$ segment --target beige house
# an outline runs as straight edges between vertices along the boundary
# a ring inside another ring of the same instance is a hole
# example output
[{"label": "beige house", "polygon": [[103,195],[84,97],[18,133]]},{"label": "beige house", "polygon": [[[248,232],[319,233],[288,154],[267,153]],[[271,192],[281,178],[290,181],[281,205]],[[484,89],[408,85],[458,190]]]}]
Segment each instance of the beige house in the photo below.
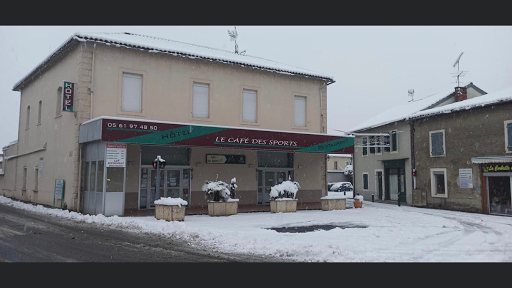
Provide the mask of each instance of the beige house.
[{"label": "beige house", "polygon": [[[202,185],[207,180],[237,181],[239,205],[268,205],[270,187],[290,178],[302,184],[297,197],[301,206],[319,202],[326,193],[326,154],[331,153],[353,153],[353,137],[326,136],[327,86],[335,81],[332,77],[257,57],[154,37],[127,33],[76,33],[12,88],[21,95],[18,141],[3,150],[7,162],[0,180],[1,194],[12,198],[65,208],[90,214],[123,215],[126,210],[154,209],[155,197],[180,197],[188,201],[190,207],[206,206]],[[156,171],[152,165],[158,155],[166,161],[157,186]]]}]

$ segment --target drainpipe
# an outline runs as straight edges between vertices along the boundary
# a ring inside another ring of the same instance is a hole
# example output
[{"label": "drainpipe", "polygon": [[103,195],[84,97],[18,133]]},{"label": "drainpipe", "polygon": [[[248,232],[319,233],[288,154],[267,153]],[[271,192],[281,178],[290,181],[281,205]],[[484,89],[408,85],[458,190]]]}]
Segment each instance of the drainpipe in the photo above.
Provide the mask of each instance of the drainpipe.
[{"label": "drainpipe", "polygon": [[93,113],[93,107],[94,89],[94,76],[95,58],[95,53],[96,43],[94,43],[92,54],[92,62],[91,75],[90,94],[90,118],[88,119],[92,119]]}]

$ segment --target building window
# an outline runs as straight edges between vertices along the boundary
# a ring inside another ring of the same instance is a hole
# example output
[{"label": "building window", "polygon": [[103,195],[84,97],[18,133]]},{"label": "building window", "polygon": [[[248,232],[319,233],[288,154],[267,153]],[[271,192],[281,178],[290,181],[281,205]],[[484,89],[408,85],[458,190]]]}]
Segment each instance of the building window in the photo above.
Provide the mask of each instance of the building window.
[{"label": "building window", "polygon": [[256,123],[257,121],[257,92],[253,90],[248,90],[244,89],[243,92],[243,109],[242,113],[243,115],[242,120],[243,122],[247,122]]},{"label": "building window", "polygon": [[382,154],[381,146],[382,144],[381,142],[382,136],[376,136],[375,138],[377,147],[376,148],[376,154]]},{"label": "building window", "polygon": [[509,120],[504,122],[505,126],[505,149],[506,153],[512,153],[512,120]]},{"label": "building window", "polygon": [[442,197],[447,198],[447,181],[446,168],[431,168],[430,170],[431,176],[431,193],[432,197]]},{"label": "building window", "polygon": [[438,130],[436,131],[431,131],[429,132],[430,138],[430,155],[431,157],[440,156],[445,156],[445,144],[444,146],[445,141],[444,132],[446,130]]},{"label": "building window", "polygon": [[370,154],[375,154],[375,136],[370,136],[369,138]]},{"label": "building window", "polygon": [[27,174],[27,167],[24,167],[23,170],[23,179],[22,190],[26,190]]},{"label": "building window", "polygon": [[26,130],[30,129],[29,128],[30,112],[30,106],[27,107],[26,122]]},{"label": "building window", "polygon": [[397,152],[398,148],[397,137],[397,132],[398,131],[395,130],[391,131],[391,152]]},{"label": "building window", "polygon": [[34,189],[33,191],[37,192],[38,190],[38,176],[39,168],[37,167],[35,167],[35,178]]},{"label": "building window", "polygon": [[42,100],[39,101],[38,112],[38,125],[42,124],[41,123],[41,119],[42,107]]},{"label": "building window", "polygon": [[193,82],[193,113],[192,111],[193,117],[202,118],[209,118],[209,84],[199,83]]},{"label": "building window", "polygon": [[363,178],[363,190],[367,190],[369,189],[368,186],[369,181],[368,174],[369,173],[365,172],[362,174]]},{"label": "building window", "polygon": [[294,96],[294,126],[299,127],[306,127],[306,97],[302,96]]},{"label": "building window", "polygon": [[362,144],[363,148],[362,153],[363,157],[365,155],[367,155],[367,137],[362,137]]},{"label": "building window", "polygon": [[334,161],[334,170],[338,170],[338,162],[336,161]]},{"label": "building window", "polygon": [[62,87],[60,87],[57,89],[56,112],[56,117],[61,115],[62,107],[61,108],[62,102]]},{"label": "building window", "polygon": [[384,145],[387,147],[384,147],[384,151],[386,152],[390,152],[391,151],[390,144],[390,136],[384,136]]},{"label": "building window", "polygon": [[122,86],[122,103],[121,107],[122,111],[129,112],[133,112],[140,113],[142,112],[141,108],[142,100],[142,75],[123,73]]}]

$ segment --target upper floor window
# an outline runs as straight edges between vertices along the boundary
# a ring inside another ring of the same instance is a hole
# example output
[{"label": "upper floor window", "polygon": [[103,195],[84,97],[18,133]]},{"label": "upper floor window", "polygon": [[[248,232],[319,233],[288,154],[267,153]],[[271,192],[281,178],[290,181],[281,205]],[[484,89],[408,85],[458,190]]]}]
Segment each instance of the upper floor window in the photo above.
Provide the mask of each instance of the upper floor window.
[{"label": "upper floor window", "polygon": [[508,153],[512,153],[512,120],[509,120],[504,122],[505,128],[505,151]]},{"label": "upper floor window", "polygon": [[122,103],[121,107],[122,111],[128,112],[132,112],[141,113],[142,111],[141,107],[142,101],[142,75],[123,73],[122,82]]},{"label": "upper floor window", "polygon": [[338,162],[336,161],[334,161],[334,170],[338,170]]},{"label": "upper floor window", "polygon": [[375,136],[370,136],[369,138],[370,154],[375,154]]},{"label": "upper floor window", "polygon": [[38,125],[42,124],[41,123],[41,119],[42,107],[42,100],[39,101],[38,112]]},{"label": "upper floor window", "polygon": [[193,104],[192,102],[193,109],[192,113],[193,117],[205,118],[209,118],[209,84],[199,83],[194,82],[193,85]]},{"label": "upper floor window", "polygon": [[381,149],[382,141],[381,143],[382,136],[375,136],[376,146],[377,144],[376,150],[376,154],[382,154],[382,149],[381,151],[382,147]]},{"label": "upper floor window", "polygon": [[362,146],[363,151],[362,149],[362,154],[363,156],[368,154],[367,151],[368,153],[367,148],[367,137],[362,137],[362,144],[363,148]]},{"label": "upper floor window", "polygon": [[391,142],[390,144],[391,148],[391,152],[397,152],[398,148],[398,143],[397,132],[398,131],[394,130],[392,131],[391,132]]},{"label": "upper floor window", "polygon": [[436,156],[445,156],[445,151],[444,130],[438,130],[434,131],[430,131],[429,133],[430,137],[430,155],[431,157]]},{"label": "upper floor window", "polygon": [[29,128],[30,118],[30,106],[27,107],[26,118],[26,130],[30,129]]},{"label": "upper floor window", "polygon": [[294,126],[299,127],[306,127],[306,97],[302,96],[294,96]]},{"label": "upper floor window", "polygon": [[257,92],[253,90],[248,90],[244,89],[243,92],[243,105],[242,110],[243,108],[242,115],[243,113],[242,120],[243,122],[247,122],[256,123],[257,121]]},{"label": "upper floor window", "polygon": [[56,113],[55,115],[56,117],[61,115],[62,107],[62,87],[59,87],[57,90],[56,107]]},{"label": "upper floor window", "polygon": [[390,136],[384,136],[383,139],[383,144],[387,146],[383,148],[385,152],[390,152],[391,150],[390,140]]}]

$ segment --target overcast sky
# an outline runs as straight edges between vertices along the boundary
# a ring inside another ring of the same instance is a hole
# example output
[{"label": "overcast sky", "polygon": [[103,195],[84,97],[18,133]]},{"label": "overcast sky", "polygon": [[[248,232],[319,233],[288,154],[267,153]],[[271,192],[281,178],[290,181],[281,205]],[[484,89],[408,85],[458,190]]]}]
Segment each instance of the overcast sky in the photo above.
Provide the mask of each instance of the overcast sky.
[{"label": "overcast sky", "polygon": [[[460,69],[469,72],[461,79],[463,85],[471,82],[490,94],[512,85],[512,27],[508,26],[304,26],[237,26],[239,50],[247,50],[246,54],[260,57],[315,71],[332,76],[336,82],[328,86],[328,134],[341,134],[333,129],[347,131],[359,123],[395,105],[407,102],[408,89],[414,89],[416,99],[456,86],[452,73],[456,71],[452,66],[459,54],[465,52],[460,61]],[[234,26],[0,26],[0,148],[18,138],[19,106],[19,92],[12,91],[12,87],[75,32],[132,32],[233,51],[234,45],[226,31]]]}]

